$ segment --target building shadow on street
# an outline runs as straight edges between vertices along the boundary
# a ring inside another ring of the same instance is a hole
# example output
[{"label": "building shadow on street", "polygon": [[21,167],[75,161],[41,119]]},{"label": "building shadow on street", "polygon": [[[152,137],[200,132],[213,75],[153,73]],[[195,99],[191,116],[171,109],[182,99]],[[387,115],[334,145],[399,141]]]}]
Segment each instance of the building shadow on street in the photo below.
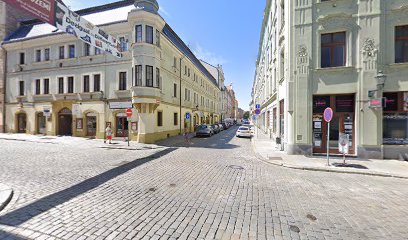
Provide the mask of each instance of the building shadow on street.
[{"label": "building shadow on street", "polygon": [[18,235],[13,234],[5,232],[1,230],[0,231],[0,239],[15,240],[25,240],[28,238],[18,236]]},{"label": "building shadow on street", "polygon": [[130,162],[126,162],[119,166],[88,179],[68,188],[37,200],[25,206],[10,212],[0,217],[0,224],[12,226],[17,226],[49,210],[76,197],[100,186],[108,181],[128,172],[129,171],[144,164],[166,155],[176,150],[178,148],[172,147],[155,153],[146,157],[134,160]]}]

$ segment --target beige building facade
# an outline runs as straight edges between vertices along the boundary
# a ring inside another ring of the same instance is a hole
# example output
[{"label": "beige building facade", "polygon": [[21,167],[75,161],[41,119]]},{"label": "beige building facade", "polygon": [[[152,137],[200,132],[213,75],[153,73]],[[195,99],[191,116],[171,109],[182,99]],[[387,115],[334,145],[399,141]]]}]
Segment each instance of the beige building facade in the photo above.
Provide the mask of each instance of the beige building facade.
[{"label": "beige building facade", "polygon": [[[253,110],[257,103],[261,104],[261,114],[258,122],[265,131],[270,131],[272,136],[281,137],[285,152],[292,154],[324,154],[328,146],[331,154],[339,154],[339,140],[342,135],[348,136],[349,148],[348,154],[364,158],[395,159],[408,159],[408,81],[406,77],[408,72],[408,3],[402,0],[383,1],[379,0],[341,1],[322,0],[300,1],[278,1],[272,0],[267,2],[261,36],[259,56],[253,90]],[[330,143],[327,142],[328,129],[323,117],[323,110],[330,106],[334,112],[330,127]]]},{"label": "beige building facade", "polygon": [[[186,127],[191,132],[196,124],[218,122],[220,118],[219,102],[221,91],[218,79],[214,78],[158,13],[159,6],[155,0],[138,0],[134,1],[122,1],[112,4],[81,10],[76,12],[117,38],[123,51],[123,57],[119,59],[99,51],[70,35],[57,31],[51,25],[40,23],[24,24],[4,41],[3,46],[7,53],[5,127],[7,132],[104,138],[106,125],[111,125],[115,137],[127,137],[130,133],[130,139],[145,143],[149,143],[182,133]],[[132,108],[134,115],[127,119],[126,108]]]}]

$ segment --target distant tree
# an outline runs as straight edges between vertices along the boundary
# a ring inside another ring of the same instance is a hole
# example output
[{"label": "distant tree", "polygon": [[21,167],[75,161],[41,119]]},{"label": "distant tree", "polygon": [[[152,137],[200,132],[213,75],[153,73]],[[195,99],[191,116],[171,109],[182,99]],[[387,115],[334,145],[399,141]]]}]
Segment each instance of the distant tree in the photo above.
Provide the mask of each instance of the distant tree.
[{"label": "distant tree", "polygon": [[250,117],[250,112],[248,111],[246,111],[243,116],[244,119],[249,119]]}]

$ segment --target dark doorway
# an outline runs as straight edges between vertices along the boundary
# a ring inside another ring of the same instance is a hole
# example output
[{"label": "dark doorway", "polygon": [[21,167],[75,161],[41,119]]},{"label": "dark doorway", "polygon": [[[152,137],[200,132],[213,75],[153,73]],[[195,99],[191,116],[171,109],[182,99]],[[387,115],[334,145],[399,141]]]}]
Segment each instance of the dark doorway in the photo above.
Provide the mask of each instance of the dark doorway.
[{"label": "dark doorway", "polygon": [[45,134],[46,132],[46,118],[43,114],[43,112],[39,112],[41,113],[37,113],[37,129],[36,129],[38,134]]},{"label": "dark doorway", "polygon": [[72,136],[72,111],[67,108],[65,108],[61,110],[58,115],[59,128],[58,135],[67,136]]},{"label": "dark doorway", "polygon": [[17,132],[20,133],[26,133],[27,122],[27,118],[25,113],[19,113],[17,116]]},{"label": "dark doorway", "polygon": [[97,122],[96,114],[94,113],[88,113],[86,116],[87,132],[87,136],[90,137],[94,137],[96,136]]},{"label": "dark doorway", "polygon": [[120,116],[123,114],[118,114],[116,118],[116,137],[127,137],[128,135],[128,124],[127,117],[125,116]]}]

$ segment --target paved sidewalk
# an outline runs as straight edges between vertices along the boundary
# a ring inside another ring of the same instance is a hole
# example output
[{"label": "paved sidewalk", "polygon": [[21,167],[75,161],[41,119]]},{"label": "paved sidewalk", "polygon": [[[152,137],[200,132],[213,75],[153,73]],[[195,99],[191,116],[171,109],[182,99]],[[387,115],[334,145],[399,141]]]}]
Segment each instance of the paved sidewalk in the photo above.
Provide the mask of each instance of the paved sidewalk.
[{"label": "paved sidewalk", "polygon": [[11,199],[13,195],[13,190],[9,187],[1,183],[0,184],[0,211],[4,209]]},{"label": "paved sidewalk", "polygon": [[408,179],[408,162],[399,160],[378,160],[368,159],[346,158],[346,165],[342,165],[343,161],[342,157],[330,157],[330,166],[327,165],[327,160],[326,156],[315,156],[293,155],[288,155],[284,152],[280,150],[280,146],[277,146],[273,140],[266,134],[256,129],[254,136],[251,141],[254,150],[260,159],[268,163],[289,168],[307,170],[333,172],[348,173],[379,176],[403,178]]}]

